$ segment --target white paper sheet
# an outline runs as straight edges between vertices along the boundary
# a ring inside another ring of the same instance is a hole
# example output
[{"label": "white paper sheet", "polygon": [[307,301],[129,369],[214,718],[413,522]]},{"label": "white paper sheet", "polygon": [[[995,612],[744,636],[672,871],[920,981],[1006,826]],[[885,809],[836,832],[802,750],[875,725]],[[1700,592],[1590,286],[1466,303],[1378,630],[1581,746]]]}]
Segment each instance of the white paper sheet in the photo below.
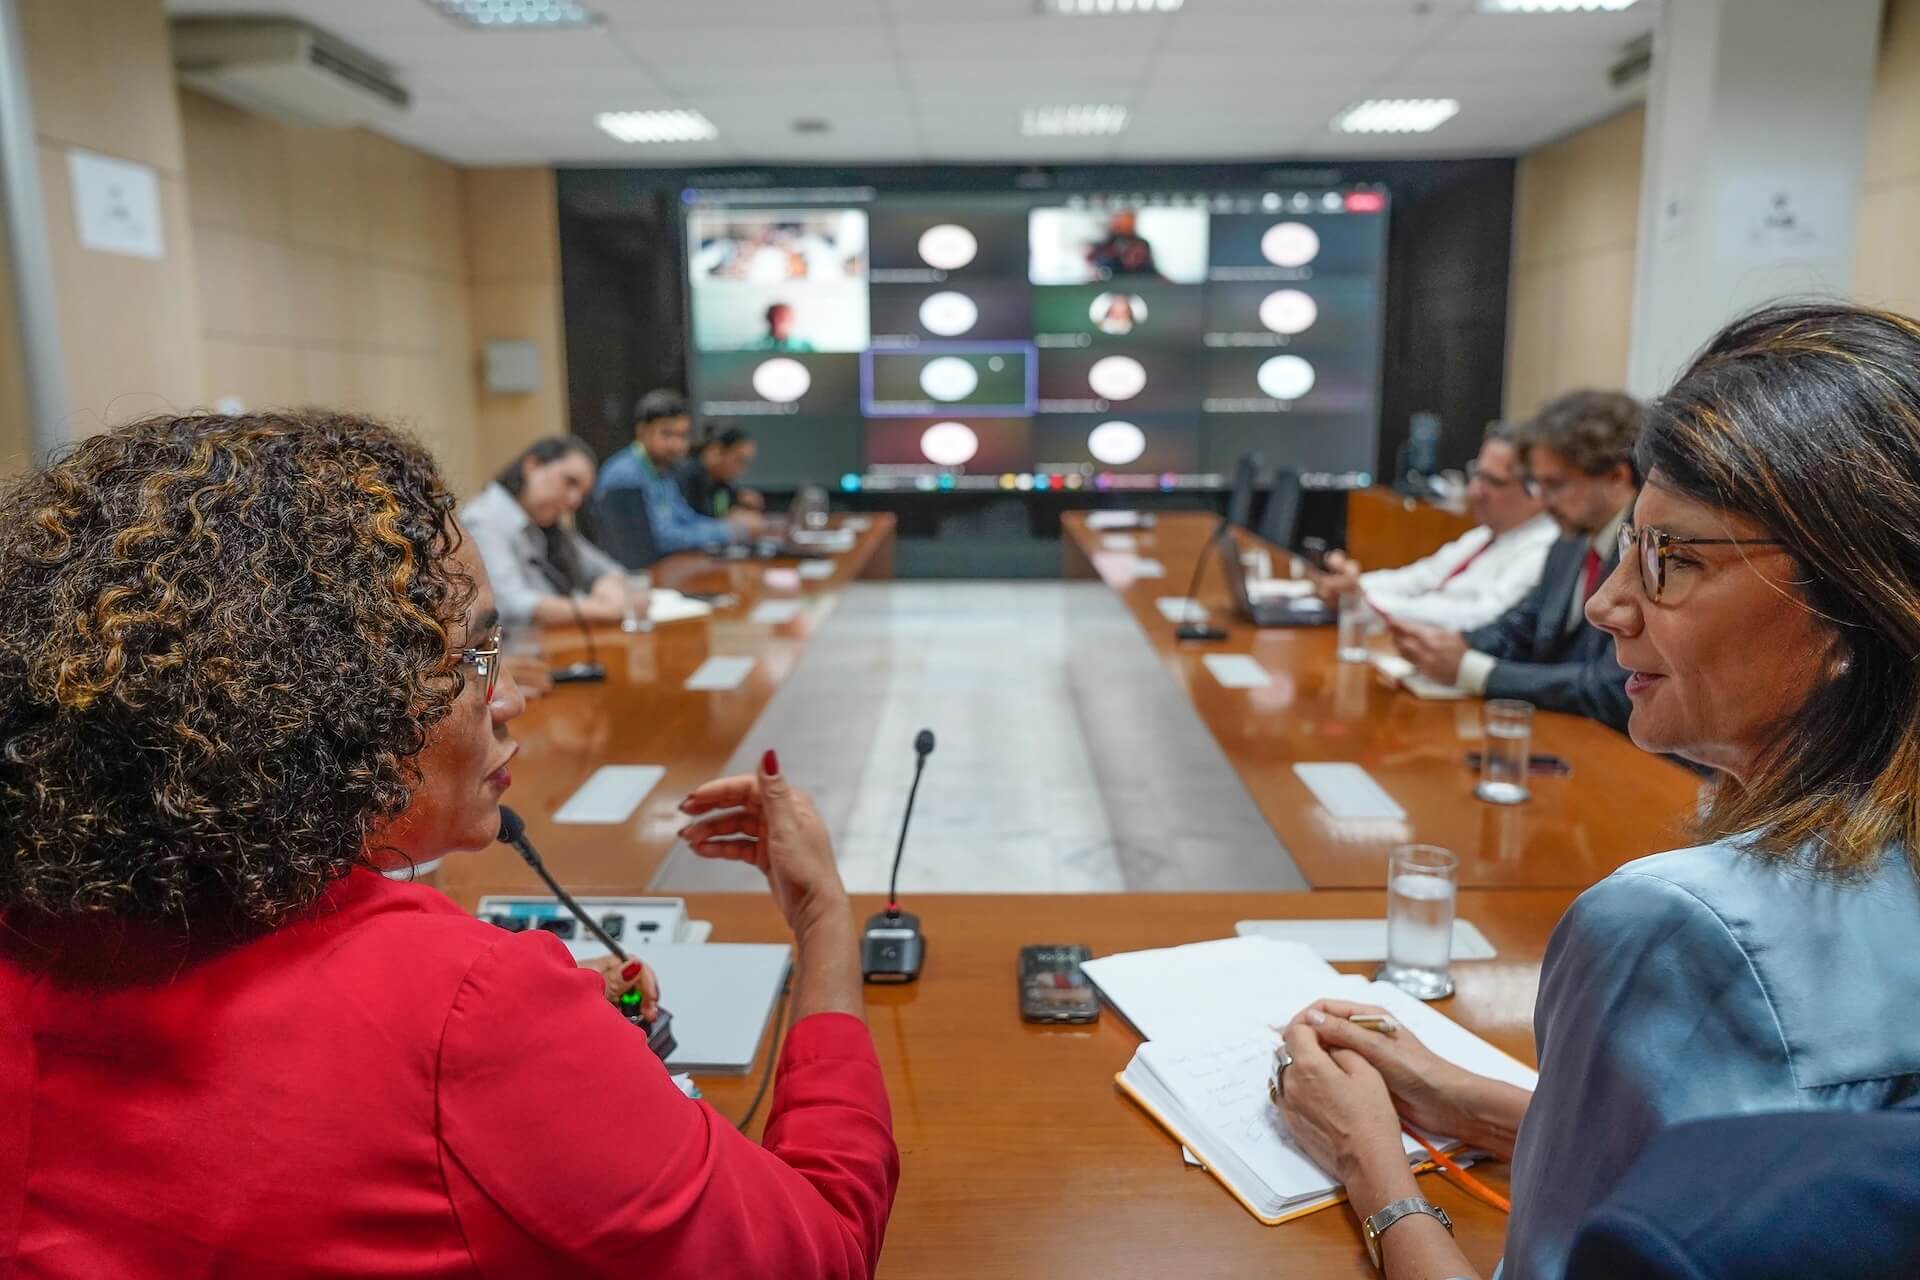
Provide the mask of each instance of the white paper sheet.
[{"label": "white paper sheet", "polygon": [[554,815],[554,822],[565,824],[613,824],[626,821],[665,774],[664,767],[653,765],[608,765],[600,768],[570,797]]},{"label": "white paper sheet", "polygon": [[749,657],[716,657],[707,658],[688,678],[685,688],[695,691],[722,691],[735,689],[742,684],[754,667],[756,659]]},{"label": "white paper sheet", "polygon": [[1271,678],[1263,667],[1249,655],[1239,654],[1208,654],[1203,659],[1203,663],[1218,682],[1225,688],[1236,689],[1264,688],[1271,684]]}]

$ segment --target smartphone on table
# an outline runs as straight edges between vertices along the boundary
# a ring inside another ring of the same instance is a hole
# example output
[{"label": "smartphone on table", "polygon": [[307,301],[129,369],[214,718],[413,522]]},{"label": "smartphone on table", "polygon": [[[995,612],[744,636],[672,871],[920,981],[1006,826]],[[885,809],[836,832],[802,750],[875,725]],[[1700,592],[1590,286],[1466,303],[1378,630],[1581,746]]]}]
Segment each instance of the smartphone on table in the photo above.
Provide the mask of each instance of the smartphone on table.
[{"label": "smartphone on table", "polygon": [[1028,1021],[1043,1023],[1091,1023],[1098,1019],[1099,995],[1080,967],[1093,957],[1090,949],[1082,945],[1048,944],[1021,947],[1018,964],[1018,980],[1022,1018]]}]

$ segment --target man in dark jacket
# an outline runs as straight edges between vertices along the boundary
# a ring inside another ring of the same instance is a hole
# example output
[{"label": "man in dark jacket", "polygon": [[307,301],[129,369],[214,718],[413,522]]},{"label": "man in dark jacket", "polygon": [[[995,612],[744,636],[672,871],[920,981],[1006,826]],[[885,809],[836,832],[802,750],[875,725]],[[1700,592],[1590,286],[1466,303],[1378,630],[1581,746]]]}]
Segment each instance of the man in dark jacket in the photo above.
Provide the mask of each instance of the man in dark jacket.
[{"label": "man in dark jacket", "polygon": [[1520,699],[1541,708],[1588,716],[1624,732],[1631,709],[1624,687],[1627,674],[1617,663],[1612,638],[1586,621],[1583,605],[1618,560],[1618,534],[1642,482],[1634,458],[1643,412],[1634,399],[1618,393],[1579,390],[1551,401],[1528,427],[1524,439],[1529,488],[1538,493],[1564,535],[1550,551],[1539,582],[1521,603],[1489,625],[1464,633],[1418,624],[1387,623],[1402,654],[1427,678],[1483,697]]}]

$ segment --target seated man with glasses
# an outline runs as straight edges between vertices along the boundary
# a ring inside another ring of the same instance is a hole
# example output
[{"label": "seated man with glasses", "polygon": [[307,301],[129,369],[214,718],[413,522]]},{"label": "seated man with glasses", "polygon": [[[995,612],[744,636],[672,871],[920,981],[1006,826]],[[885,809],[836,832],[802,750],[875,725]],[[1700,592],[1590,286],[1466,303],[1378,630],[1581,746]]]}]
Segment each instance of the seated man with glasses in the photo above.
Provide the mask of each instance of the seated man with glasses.
[{"label": "seated man with glasses", "polygon": [[1387,624],[1402,655],[1426,678],[1485,697],[1521,699],[1541,708],[1588,716],[1624,732],[1630,709],[1625,687],[1626,673],[1616,661],[1612,639],[1586,621],[1584,605],[1620,558],[1625,517],[1642,481],[1633,456],[1642,420],[1642,406],[1624,394],[1580,390],[1557,398],[1544,407],[1523,435],[1529,490],[1540,498],[1563,535],[1549,552],[1540,579],[1524,600],[1493,622],[1468,632],[1387,615]]},{"label": "seated man with glasses", "polygon": [[1400,568],[1367,571],[1341,551],[1328,556],[1328,573],[1315,576],[1315,591],[1328,605],[1336,605],[1341,594],[1357,589],[1381,612],[1400,621],[1464,630],[1488,624],[1518,604],[1539,579],[1557,532],[1539,497],[1528,488],[1521,468],[1522,429],[1514,423],[1490,423],[1475,461],[1468,466],[1467,501],[1478,526],[1428,556]]}]

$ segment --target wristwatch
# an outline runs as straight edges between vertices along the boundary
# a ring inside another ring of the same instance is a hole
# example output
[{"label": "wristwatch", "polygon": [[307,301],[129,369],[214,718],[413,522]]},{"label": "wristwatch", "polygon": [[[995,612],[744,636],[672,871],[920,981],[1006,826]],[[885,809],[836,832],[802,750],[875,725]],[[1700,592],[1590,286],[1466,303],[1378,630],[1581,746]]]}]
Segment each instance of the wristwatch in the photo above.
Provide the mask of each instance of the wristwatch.
[{"label": "wristwatch", "polygon": [[1454,1229],[1451,1220],[1442,1209],[1422,1197],[1408,1197],[1390,1203],[1363,1221],[1363,1233],[1368,1253],[1376,1269],[1383,1270],[1379,1241],[1384,1232],[1395,1223],[1405,1217],[1418,1214],[1424,1214],[1434,1217],[1452,1234]]}]

